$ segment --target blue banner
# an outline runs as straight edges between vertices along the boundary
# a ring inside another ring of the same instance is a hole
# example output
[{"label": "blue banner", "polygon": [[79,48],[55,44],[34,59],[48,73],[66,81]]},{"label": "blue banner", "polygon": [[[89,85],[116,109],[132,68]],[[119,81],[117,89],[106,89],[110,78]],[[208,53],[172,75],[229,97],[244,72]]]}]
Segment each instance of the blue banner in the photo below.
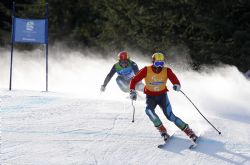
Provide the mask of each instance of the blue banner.
[{"label": "blue banner", "polygon": [[47,19],[28,19],[14,18],[14,31],[13,42],[33,43],[47,44],[48,42],[48,38]]}]

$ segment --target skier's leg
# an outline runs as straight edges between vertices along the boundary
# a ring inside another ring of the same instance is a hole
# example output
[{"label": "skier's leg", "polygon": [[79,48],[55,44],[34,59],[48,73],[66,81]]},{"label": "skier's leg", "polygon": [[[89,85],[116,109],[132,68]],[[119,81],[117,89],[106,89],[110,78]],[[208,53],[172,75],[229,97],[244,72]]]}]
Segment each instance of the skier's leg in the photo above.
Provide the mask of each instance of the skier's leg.
[{"label": "skier's leg", "polygon": [[194,132],[190,129],[188,124],[187,124],[178,117],[173,114],[170,102],[169,101],[167,93],[166,94],[167,95],[164,95],[163,100],[162,98],[160,106],[163,110],[164,114],[168,119],[169,120],[175,123],[175,125],[183,131],[188,136],[193,140],[196,141],[197,137]]},{"label": "skier's leg", "polygon": [[173,111],[172,113],[172,108],[168,98],[167,92],[166,94],[162,95],[162,97],[160,101],[159,105],[162,109],[164,114],[167,118],[169,120],[175,123],[176,126],[182,130],[184,130],[184,128],[188,125],[178,117],[174,115]]},{"label": "skier's leg", "polygon": [[195,142],[196,141],[198,137],[196,135],[193,131],[192,128],[191,130],[188,124],[184,129],[183,132]]},{"label": "skier's leg", "polygon": [[120,76],[119,75],[116,79],[116,81],[120,89],[124,92],[129,92],[129,82],[128,82],[125,80]]},{"label": "skier's leg", "polygon": [[154,97],[147,95],[146,98],[146,107],[145,111],[148,116],[153,123],[154,125],[158,130],[164,138],[164,140],[168,138],[170,136],[167,133],[167,132],[166,128],[165,128],[157,114],[155,113],[155,109],[157,105],[156,101],[155,101]]},{"label": "skier's leg", "polygon": [[145,111],[148,116],[153,123],[155,127],[157,127],[161,125],[162,123],[160,119],[156,113],[155,114],[155,109],[157,105],[156,100],[155,102],[154,98],[148,95],[146,97],[146,107]]}]

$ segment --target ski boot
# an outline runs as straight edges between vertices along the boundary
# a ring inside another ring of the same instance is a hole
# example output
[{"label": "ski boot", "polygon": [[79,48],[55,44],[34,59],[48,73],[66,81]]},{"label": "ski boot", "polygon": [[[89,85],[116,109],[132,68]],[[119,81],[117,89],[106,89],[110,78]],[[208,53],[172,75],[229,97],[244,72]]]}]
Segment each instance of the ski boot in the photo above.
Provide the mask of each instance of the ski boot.
[{"label": "ski boot", "polygon": [[183,130],[190,139],[194,142],[196,142],[196,141],[198,138],[192,130],[193,129],[190,129],[188,125],[183,129],[185,130]]},{"label": "ski boot", "polygon": [[156,127],[159,131],[165,142],[166,141],[170,138],[170,136],[167,132],[166,128],[162,125],[164,124],[159,125],[161,126]]}]

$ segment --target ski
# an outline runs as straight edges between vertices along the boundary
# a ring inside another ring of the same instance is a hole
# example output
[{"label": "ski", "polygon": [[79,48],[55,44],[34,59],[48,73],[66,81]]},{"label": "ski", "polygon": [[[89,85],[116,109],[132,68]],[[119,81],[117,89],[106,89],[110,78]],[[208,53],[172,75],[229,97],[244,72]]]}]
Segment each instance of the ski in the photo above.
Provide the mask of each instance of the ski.
[{"label": "ski", "polygon": [[200,137],[199,135],[195,142],[192,140],[191,141],[192,144],[189,146],[190,151],[191,150],[196,148],[198,144],[198,142],[200,138]]},{"label": "ski", "polygon": [[157,147],[161,149],[165,147],[170,139],[173,137],[174,133],[168,135],[170,135],[170,136],[166,141],[165,140],[163,144],[159,144]]},{"label": "ski", "polygon": [[196,142],[192,142],[192,143],[189,147],[189,149],[193,149],[196,148],[197,144]]}]

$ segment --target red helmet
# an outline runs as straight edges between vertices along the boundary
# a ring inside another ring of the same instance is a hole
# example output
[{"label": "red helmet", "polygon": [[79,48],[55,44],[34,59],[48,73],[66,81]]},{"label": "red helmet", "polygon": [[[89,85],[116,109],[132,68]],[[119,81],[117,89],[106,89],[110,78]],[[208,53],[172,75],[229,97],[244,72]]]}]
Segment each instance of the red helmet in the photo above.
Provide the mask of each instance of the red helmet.
[{"label": "red helmet", "polygon": [[119,61],[122,60],[120,61],[129,60],[129,57],[127,52],[125,51],[123,51],[119,53],[118,55],[118,59]]}]

